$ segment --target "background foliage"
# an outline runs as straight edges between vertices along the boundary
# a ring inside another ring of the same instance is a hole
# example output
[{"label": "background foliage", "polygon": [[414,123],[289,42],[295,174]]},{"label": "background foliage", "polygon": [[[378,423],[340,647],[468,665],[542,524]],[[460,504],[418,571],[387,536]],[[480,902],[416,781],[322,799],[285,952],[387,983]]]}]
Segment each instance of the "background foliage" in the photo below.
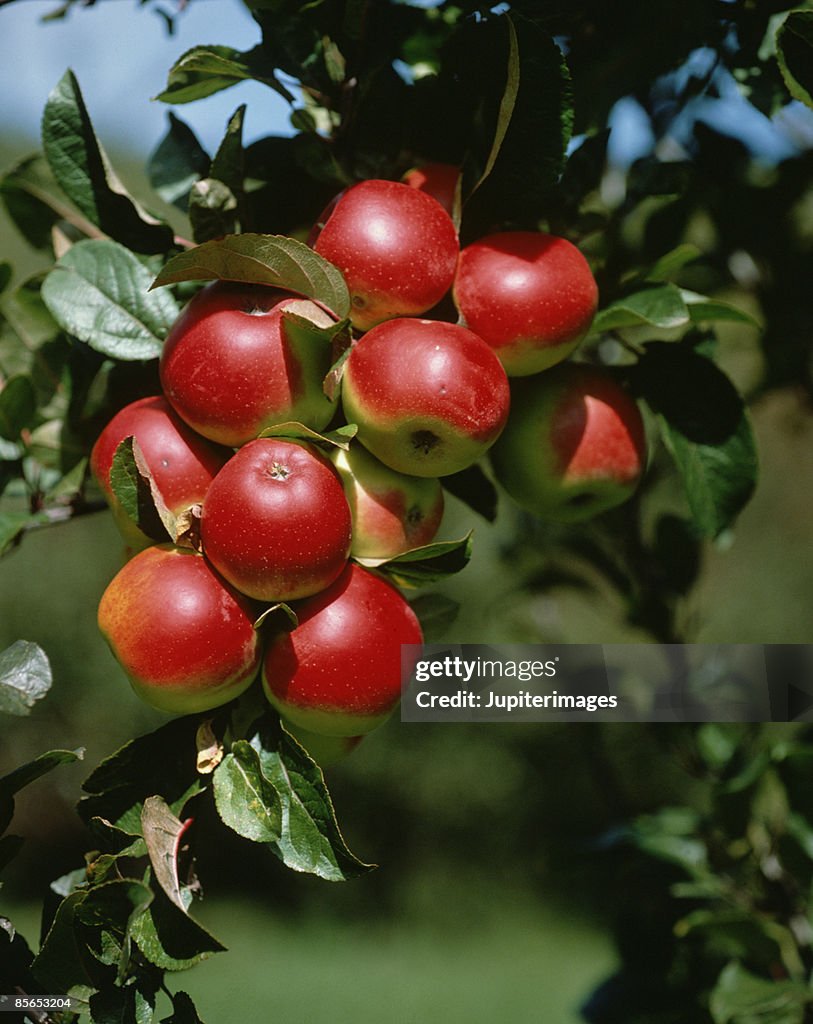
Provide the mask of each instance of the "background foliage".
[{"label": "background foliage", "polygon": [[[185,996],[160,994],[163,976],[221,948],[205,926],[220,899],[250,900],[274,921],[269,929],[246,909],[227,945],[245,944],[246,988],[270,975],[284,1021],[313,997],[311,972],[358,973],[358,958],[375,965],[366,999],[341,984],[310,1012],[338,1020],[380,1019],[397,993],[405,1018],[532,1019],[547,999],[550,1019],[637,1022],[801,1022],[810,1019],[812,810],[809,806],[810,741],[805,726],[400,728],[395,721],[328,777],[351,848],[339,837],[313,768],[266,724],[233,745],[186,832],[184,804],[202,784],[187,760],[165,760],[171,751],[195,748],[195,720],[164,725],[130,698],[94,631],[95,603],[121,556],[84,471],[87,448],[116,407],[157,388],[154,357],[191,284],[146,291],[169,256],[229,232],[303,235],[333,193],[358,177],[397,177],[421,159],[452,161],[464,167],[463,241],[502,225],[548,228],[579,243],[597,269],[602,307],[583,355],[613,365],[645,403],[653,442],[647,482],[633,504],[583,527],[555,527],[515,511],[500,497],[497,523],[484,478],[458,480],[443,536],[460,536],[479,510],[472,564],[434,592],[462,603],[453,637],[497,640],[718,640],[791,643],[808,641],[813,592],[802,554],[810,542],[813,240],[810,105],[813,8],[758,0],[688,4],[516,2],[510,5],[325,2],[307,5],[270,0],[256,8],[257,46],[245,52],[209,44],[180,55],[159,98],[171,107],[167,131],[147,161],[152,191],[135,199],[120,183],[87,112],[100,102],[60,67],[44,114],[41,152],[11,166],[0,184],[5,211],[49,271],[24,281],[3,270],[0,345],[0,545],[3,549],[1,648],[24,636],[50,653],[57,685],[42,704],[51,675],[38,647],[11,647],[0,662],[2,711],[32,715],[3,722],[0,824],[32,838],[23,850],[13,834],[0,839],[12,900],[7,920],[31,923],[22,899],[48,891],[40,953],[36,927],[0,929],[0,982],[35,992],[77,990],[100,1021],[197,1018]],[[240,83],[251,79],[291,100],[293,134],[244,142]],[[233,87],[236,109],[215,152],[207,153],[183,120],[185,105]],[[190,975],[224,1019],[239,1000],[225,953]],[[648,140],[629,168],[610,161],[619,103],[634,104]],[[264,794],[265,819],[240,818],[240,794],[263,784],[286,758],[300,768],[298,782]],[[307,788],[311,841],[293,847],[280,829],[280,806]],[[179,875],[153,878],[166,832],[195,851],[195,871],[182,850]],[[338,888],[286,871],[283,862],[331,879],[365,872],[350,850],[358,847],[385,867]],[[466,965],[438,970],[439,951],[452,943],[465,950]],[[201,879],[209,892],[194,921],[184,913]],[[204,977],[221,959],[220,990],[206,994]],[[70,810],[84,779],[81,813],[91,838]],[[93,18],[69,0],[62,16]],[[215,808],[237,808],[222,830]]]}]

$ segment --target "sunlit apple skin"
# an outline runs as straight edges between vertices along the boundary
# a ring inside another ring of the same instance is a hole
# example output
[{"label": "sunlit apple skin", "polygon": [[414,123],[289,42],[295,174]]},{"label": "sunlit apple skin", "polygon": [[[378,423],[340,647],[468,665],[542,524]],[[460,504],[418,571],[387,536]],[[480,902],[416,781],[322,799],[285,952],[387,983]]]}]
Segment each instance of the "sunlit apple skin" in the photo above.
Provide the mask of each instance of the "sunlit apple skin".
[{"label": "sunlit apple skin", "polygon": [[104,592],[98,610],[98,625],[138,696],[154,707],[170,713],[193,713],[217,707],[242,694],[257,676],[261,657],[261,645],[253,623],[255,614],[249,601],[218,577],[201,555],[193,551],[160,544],[138,553],[118,572]]},{"label": "sunlit apple skin", "polygon": [[402,179],[404,183],[429,195],[441,204],[449,215],[453,215],[457,187],[460,176],[460,169],[454,165],[436,162],[430,162],[411,169],[405,173]]},{"label": "sunlit apple skin", "polygon": [[512,386],[512,408],[508,424],[489,456],[497,479],[518,504],[549,519],[572,522],[586,520],[627,500],[634,492],[646,466],[646,441],[643,420],[635,401],[606,370],[581,364],[565,364],[535,378],[515,382]]},{"label": "sunlit apple skin", "polygon": [[408,603],[391,584],[352,562],[333,585],[323,592],[296,607],[299,623],[291,632],[279,635],[268,647],[263,663],[263,686],[270,703],[294,726],[325,736],[363,736],[382,723],[396,707],[401,697],[401,644],[422,644],[422,634],[418,620]]},{"label": "sunlit apple skin", "polygon": [[351,321],[358,330],[366,330],[386,320],[423,313],[436,304],[451,287],[459,253],[457,234],[452,220],[440,204],[430,196],[403,183],[372,179],[348,188],[324,212],[311,236],[314,249],[343,272],[351,297]]},{"label": "sunlit apple skin", "polygon": [[338,449],[332,460],[340,475],[351,512],[353,527],[351,555],[361,558],[390,558],[414,548],[429,544],[437,533],[442,519],[444,506],[443,491],[438,478],[421,478],[396,472],[383,464],[358,444],[353,444],[348,451]]},{"label": "sunlit apple skin", "polygon": [[269,438],[252,441],[241,448],[212,482],[203,505],[201,532],[204,553],[219,573],[242,593],[262,601],[289,601],[313,595],[333,582],[345,567],[351,543],[351,514],[339,477],[329,460],[309,445]]},{"label": "sunlit apple skin", "polygon": [[153,542],[132,521],[122,508],[111,487],[110,474],[116,449],[126,437],[135,436],[156,485],[170,511],[176,514],[194,504],[202,502],[211,481],[233,453],[230,449],[213,444],[192,430],[174,411],[162,396],[150,396],[131,403],[118,412],[105,427],[93,447],[90,458],[91,470],[113,512],[118,528],[129,547],[139,551]]},{"label": "sunlit apple skin", "polygon": [[255,285],[216,282],[203,288],[187,305],[166,339],[160,362],[161,385],[169,401],[185,422],[206,438],[235,448],[257,437],[265,427],[294,420],[320,431],[333,416],[334,406],[321,387],[332,361],[331,346],[308,338],[301,340],[283,322],[283,311],[298,312],[327,327],[333,319],[315,303],[286,291]]},{"label": "sunlit apple skin", "polygon": [[364,737],[360,736],[325,736],[302,729],[283,719],[284,727],[321,767],[326,767],[343,760],[356,749]]},{"label": "sunlit apple skin", "polygon": [[508,414],[510,395],[505,371],[491,349],[477,335],[463,327],[439,321],[404,318],[387,322],[366,333],[354,346],[347,361],[342,382],[342,402],[348,422],[359,424],[358,438],[382,463],[399,472],[422,477],[438,477],[461,471],[483,455],[500,434]]},{"label": "sunlit apple skin", "polygon": [[453,291],[454,299],[462,321],[493,347],[509,376],[524,376],[538,373],[563,360],[571,354],[590,328],[598,304],[598,288],[587,261],[578,249],[568,240],[544,233],[517,231],[492,234],[465,247],[461,253]]}]

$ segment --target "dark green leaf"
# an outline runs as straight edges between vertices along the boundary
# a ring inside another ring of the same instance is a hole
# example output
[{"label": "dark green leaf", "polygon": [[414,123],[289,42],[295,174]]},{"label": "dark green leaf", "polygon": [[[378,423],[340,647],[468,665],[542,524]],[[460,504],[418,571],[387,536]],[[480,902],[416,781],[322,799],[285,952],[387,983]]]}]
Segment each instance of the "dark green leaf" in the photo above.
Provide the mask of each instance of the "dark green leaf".
[{"label": "dark green leaf", "polygon": [[141,817],[142,834],[144,838],[155,878],[168,898],[185,914],[186,910],[182,896],[178,873],[178,855],[182,838],[186,831],[190,822],[181,822],[172,812],[161,796],[150,796],[144,802]]},{"label": "dark green leaf", "polygon": [[473,510],[490,522],[495,522],[497,515],[497,507],[498,495],[494,485],[477,464],[457,473],[446,476],[442,479],[443,487]]},{"label": "dark green leaf", "polygon": [[89,1002],[92,1024],[151,1024],[154,1018],[155,994],[152,990],[136,983],[131,983],[124,986],[110,986],[99,991],[90,996]]},{"label": "dark green leaf", "polygon": [[7,865],[17,856],[24,843],[23,837],[14,835],[5,835],[0,840],[0,874],[4,870]]},{"label": "dark green leaf", "polygon": [[287,237],[246,233],[208,242],[178,255],[169,261],[153,283],[152,288],[188,280],[226,280],[269,285],[294,291],[322,303],[340,319],[346,318],[350,307],[349,294],[341,272],[303,243]]},{"label": "dark green leaf", "polygon": [[242,136],[246,105],[241,105],[234,113],[228,123],[225,135],[212,161],[208,176],[224,183],[236,196],[241,194],[243,186],[245,157],[243,147]]},{"label": "dark green leaf", "polygon": [[154,540],[165,542],[175,537],[175,518],[168,509],[153,479],[152,475],[135,437],[129,436],[120,442],[115,451],[110,472],[110,484],[117,502],[129,518],[141,531]]},{"label": "dark green leaf", "polygon": [[0,712],[22,716],[27,715],[36,702],[46,695],[51,686],[52,676],[50,665],[46,654],[37,644],[23,640],[19,640],[0,653]]},{"label": "dark green leaf", "polygon": [[195,242],[200,243],[221,238],[236,231],[238,226],[238,201],[232,190],[222,182],[211,176],[196,182],[192,188],[189,199],[189,214]]},{"label": "dark green leaf", "polygon": [[794,98],[804,103],[809,107],[813,107],[813,10],[797,10],[789,13],[777,32],[777,57],[782,74],[789,91]]},{"label": "dark green leaf", "polygon": [[502,94],[492,144],[482,172],[471,191],[474,192],[488,177],[493,169],[513,116],[520,84],[520,70],[519,47],[516,30],[511,19],[506,17],[504,24],[507,30],[508,46],[505,87]]},{"label": "dark green leaf", "polygon": [[235,742],[230,752],[216,770],[213,777],[215,802],[223,822],[239,835],[256,842],[275,843],[280,840],[282,825],[280,800],[274,787],[264,776],[257,751],[244,740]]},{"label": "dark green leaf", "polygon": [[645,354],[632,373],[632,381],[658,417],[664,440],[681,474],[694,523],[704,536],[715,537],[731,524],[753,493],[757,474],[757,454],[750,422],[742,400],[729,379],[713,362],[684,345],[654,342],[647,345]]},{"label": "dark green leaf", "polygon": [[195,46],[182,55],[169,71],[166,89],[154,98],[167,103],[178,104],[192,102],[232,86],[243,80],[256,80],[268,86],[293,103],[293,96],[274,78],[274,70],[265,62],[262,46],[244,53],[223,45]]},{"label": "dark green leaf", "polygon": [[0,513],[0,556],[6,554],[20,538],[26,529],[32,525],[45,520],[41,516],[22,513],[10,513]]},{"label": "dark green leaf", "polygon": [[473,216],[483,220],[489,213],[492,221],[510,221],[533,228],[545,214],[552,192],[564,167],[566,150],[573,128],[573,105],[569,71],[564,57],[542,21],[537,22],[517,12],[496,20],[504,21],[507,34],[506,86],[498,115],[493,147],[486,166],[492,165],[487,178],[465,205],[464,226]]},{"label": "dark green leaf", "polygon": [[702,254],[701,250],[691,243],[682,243],[659,258],[645,274],[647,280],[653,282],[668,282],[680,270],[689,263],[698,259]]},{"label": "dark green leaf", "polygon": [[263,721],[261,729],[251,740],[251,745],[258,754],[264,778],[275,788],[281,807],[282,835],[272,847],[286,865],[294,870],[311,873],[330,881],[339,881],[365,873],[372,867],[358,860],[348,849],[340,832],[321,770],[307,755],[299,745],[281,729],[277,720],[268,716]]},{"label": "dark green leaf", "polygon": [[93,231],[94,227],[87,219],[72,207],[71,203],[57,184],[44,158],[39,153],[21,160],[0,180],[0,194],[9,216],[18,229],[33,247],[50,251],[52,244],[52,228],[57,221],[66,220],[85,231]]},{"label": "dark green leaf", "polygon": [[152,186],[163,201],[176,205],[183,213],[187,210],[190,191],[195,182],[207,175],[210,163],[210,159],[190,127],[170,112],[169,117],[169,130],[149,159],[148,172]]},{"label": "dark green leaf", "polygon": [[445,579],[465,568],[471,558],[472,536],[471,530],[466,536],[456,541],[440,542],[416,548],[389,559],[356,558],[360,564],[385,574],[394,582],[401,586],[408,587],[420,586]]},{"label": "dark green leaf", "polygon": [[148,797],[158,795],[163,797],[174,814],[179,815],[188,801],[202,790],[197,768],[197,734],[200,716],[186,716],[172,721],[151,733],[133,740],[101,763],[83,784],[83,789],[91,795],[81,801],[78,808],[81,818],[89,824],[105,848],[119,852],[131,844],[134,838],[141,835],[143,806]]},{"label": "dark green leaf", "polygon": [[90,972],[90,955],[82,939],[76,916],[77,910],[88,896],[86,890],[78,890],[61,901],[44,941],[32,965],[32,970],[41,985],[49,992],[67,992],[75,986],[95,988],[94,979]]},{"label": "dark green leaf", "polygon": [[[164,894],[162,890],[158,890],[150,907],[134,921],[131,932],[133,940],[143,955],[154,965],[165,970],[184,970],[208,958],[215,952],[223,951],[225,947],[205,929],[171,902]],[[182,894],[187,911],[192,898],[188,889],[184,889]]]},{"label": "dark green leaf", "polygon": [[89,240],[75,244],[56,264],[43,283],[42,298],[60,327],[101,353],[122,360],[146,360],[160,356],[163,340],[180,312],[179,308],[170,292],[149,294],[151,274],[131,252],[114,242],[103,240]]},{"label": "dark green leaf", "polygon": [[617,300],[597,313],[591,329],[593,333],[644,325],[660,328],[672,328],[685,325],[690,322],[689,311],[680,289],[671,283],[645,289]]},{"label": "dark green leaf", "polygon": [[165,252],[173,246],[173,235],[170,228],[145,212],[128,194],[116,177],[97,139],[77,81],[72,72],[68,70],[49,96],[43,115],[42,128],[44,151],[51,169],[60,186],[85,217],[110,237],[139,252],[152,253]]},{"label": "dark green leaf", "polygon": [[410,606],[418,617],[425,642],[432,643],[441,640],[449,628],[456,621],[461,605],[456,601],[442,594],[431,593],[418,596],[410,601]]},{"label": "dark green leaf", "polygon": [[203,1024],[189,995],[182,990],[171,995],[173,1007],[172,1014],[166,1018],[162,1018],[160,1024]]},{"label": "dark green leaf", "polygon": [[4,260],[0,262],[0,295],[5,291],[9,284],[13,275],[13,269],[10,262]]},{"label": "dark green leaf", "polygon": [[813,993],[805,984],[786,980],[770,980],[757,977],[749,972],[737,962],[730,962],[720,975],[710,997],[709,1007],[715,1024],[802,1024],[805,1018],[805,1008],[813,999]]},{"label": "dark green leaf", "polygon": [[37,412],[37,400],[31,377],[17,375],[5,381],[0,392],[0,436],[11,441],[17,440],[24,429],[33,426]]},{"label": "dark green leaf", "polygon": [[81,748],[73,751],[63,750],[52,750],[39,756],[30,762],[17,768],[0,778],[0,801],[11,797],[22,789],[59,766],[65,764],[73,763],[83,758],[85,752]]}]

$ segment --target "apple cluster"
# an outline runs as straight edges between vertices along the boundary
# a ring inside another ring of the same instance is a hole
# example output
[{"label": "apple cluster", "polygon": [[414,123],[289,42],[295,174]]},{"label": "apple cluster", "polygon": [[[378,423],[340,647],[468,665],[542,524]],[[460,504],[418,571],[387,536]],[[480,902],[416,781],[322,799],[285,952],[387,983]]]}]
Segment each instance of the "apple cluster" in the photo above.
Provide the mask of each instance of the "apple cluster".
[{"label": "apple cluster", "polygon": [[[572,243],[537,231],[490,234],[461,250],[451,213],[458,189],[458,169],[433,164],[399,182],[371,179],[349,187],[324,210],[308,240],[312,248],[341,271],[350,295],[353,341],[341,360],[341,390],[324,386],[338,355],[325,340],[338,321],[331,310],[301,295],[262,285],[222,280],[203,287],[186,306],[166,339],[160,362],[161,394],[135,401],[112,418],[92,449],[91,466],[133,555],[109,585],[100,602],[99,625],[137,693],[155,707],[171,712],[205,711],[237,697],[261,674],[264,693],[305,746],[326,758],[349,749],[390,714],[400,698],[400,645],[422,643],[418,619],[400,592],[381,575],[355,561],[390,559],[434,540],[443,515],[442,477],[465,470],[490,450],[494,472],[511,496],[530,509],[559,518],[582,518],[629,496],[643,468],[644,438],[637,406],[602,369],[564,362],[588,330],[597,305],[597,288],[586,260]],[[132,445],[163,509],[197,526],[176,544],[154,542],[124,509],[116,488],[117,458],[126,442]],[[292,610],[296,625],[274,631],[255,628],[268,606]],[[353,423],[358,432],[351,444],[329,445],[319,432]],[[450,292],[460,315],[457,323],[431,313]]]}]

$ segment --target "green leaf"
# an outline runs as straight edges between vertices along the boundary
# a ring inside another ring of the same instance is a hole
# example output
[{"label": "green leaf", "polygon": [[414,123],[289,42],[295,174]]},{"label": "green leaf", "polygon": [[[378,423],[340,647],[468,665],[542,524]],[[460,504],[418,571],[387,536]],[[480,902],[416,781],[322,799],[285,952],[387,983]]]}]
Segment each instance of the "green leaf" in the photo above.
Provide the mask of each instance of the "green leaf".
[{"label": "green leaf", "polygon": [[441,480],[444,488],[474,511],[490,522],[495,522],[497,515],[497,506],[498,496],[495,486],[479,466],[475,464],[457,473],[446,476]]},{"label": "green leaf", "polygon": [[151,274],[133,253],[117,243],[106,240],[88,240],[76,244],[60,258],[43,283],[42,297],[52,316],[63,329],[103,354],[122,360],[147,360],[160,356],[163,340],[179,314],[179,307],[169,291],[149,294]]},{"label": "green leaf", "polygon": [[256,80],[268,86],[292,103],[294,98],[275,78],[274,71],[263,58],[265,54],[261,45],[245,53],[223,45],[195,46],[182,55],[169,71],[167,88],[154,98],[171,105],[192,102],[228,88],[243,80]]},{"label": "green leaf", "polygon": [[760,326],[759,322],[749,313],[730,303],[718,300],[683,289],[681,289],[681,296],[686,304],[690,318],[693,323],[700,323],[708,321],[729,321],[743,323],[756,327]]},{"label": "green leaf", "polygon": [[813,10],[797,10],[789,13],[777,32],[777,58],[782,75],[789,91],[794,98],[804,103],[809,107],[813,107]]},{"label": "green leaf", "polygon": [[267,716],[250,742],[259,757],[263,775],[274,788],[280,801],[282,830],[280,837],[271,847],[288,867],[297,871],[312,873],[329,881],[340,881],[365,873],[373,867],[363,863],[349,851],[339,830],[332,804],[321,770],[295,741],[281,729],[278,720]]},{"label": "green leaf", "polygon": [[177,860],[181,841],[191,821],[181,822],[172,812],[161,796],[151,796],[144,801],[141,817],[141,829],[145,842],[155,878],[166,895],[182,912],[186,912],[179,881]]},{"label": "green leaf", "polygon": [[0,436],[11,441],[17,440],[24,429],[33,426],[37,416],[37,398],[30,376],[18,375],[5,381],[0,390]]},{"label": "green leaf", "polygon": [[664,284],[642,290],[615,301],[597,313],[591,329],[592,333],[645,325],[665,329],[686,325],[690,322],[689,311],[680,289],[672,284]]},{"label": "green leaf", "polygon": [[190,191],[195,183],[208,174],[210,159],[191,128],[170,111],[168,132],[148,160],[148,172],[151,185],[163,200],[176,206],[183,212],[187,211]]},{"label": "green leaf", "polygon": [[696,246],[690,243],[682,243],[659,258],[645,274],[646,280],[653,282],[667,282],[682,268],[702,256],[702,251]]},{"label": "green leaf", "polygon": [[448,629],[456,621],[460,608],[460,603],[444,595],[435,593],[421,595],[408,602],[419,619],[425,643],[431,643],[436,642],[443,638]]},{"label": "green leaf", "polygon": [[175,538],[175,517],[168,509],[156,485],[136,438],[131,435],[121,441],[115,451],[110,472],[110,483],[114,496],[124,512],[135,525],[151,539],[166,542]]},{"label": "green leaf", "polygon": [[215,802],[219,814],[224,823],[239,835],[254,842],[275,843],[280,840],[282,829],[281,804],[275,789],[264,775],[258,752],[243,739],[234,744],[231,751],[217,768],[213,777]]},{"label": "green leaf", "polygon": [[262,438],[267,437],[297,439],[349,450],[350,443],[357,433],[358,429],[357,424],[347,424],[327,434],[322,434],[296,421],[287,421],[264,429],[258,436]]},{"label": "green leaf", "polygon": [[47,655],[37,644],[22,640],[18,640],[0,653],[0,712],[20,716],[28,715],[36,702],[46,695],[52,684],[52,674]]},{"label": "green leaf", "polygon": [[288,237],[245,233],[205,243],[172,258],[153,282],[152,288],[188,280],[223,280],[263,284],[293,291],[322,303],[340,320],[347,316],[350,308],[349,292],[340,271],[312,250],[304,243]]},{"label": "green leaf", "polygon": [[710,1011],[715,1024],[803,1024],[805,1017],[805,1008],[813,999],[813,993],[810,988],[802,983],[786,980],[773,981],[757,977],[749,972],[740,964],[732,961],[723,969],[711,994],[709,1004]]},{"label": "green leaf", "polygon": [[84,216],[106,234],[138,252],[151,253],[165,252],[173,246],[173,234],[170,228],[145,212],[128,194],[115,175],[93,129],[77,80],[71,71],[67,71],[48,98],[43,115],[42,132],[45,155],[59,185]]},{"label": "green leaf", "polygon": [[716,537],[731,524],[754,492],[757,474],[757,452],[750,421],[743,402],[729,379],[713,362],[684,345],[653,342],[648,344],[644,355],[632,372],[632,382],[658,417],[663,439],[681,475],[693,521],[703,536]]},{"label": "green leaf", "polygon": [[132,928],[132,937],[142,954],[154,965],[164,970],[183,970],[193,966],[225,948],[216,938],[188,915],[188,908],[193,897],[187,888],[182,893],[186,911],[182,911],[159,890],[149,908],[134,921]]},{"label": "green leaf", "polygon": [[470,562],[472,546],[472,531],[457,541],[439,542],[416,548],[388,559],[355,558],[355,560],[364,566],[385,574],[394,582],[403,587],[416,587],[443,580],[461,571]]}]

